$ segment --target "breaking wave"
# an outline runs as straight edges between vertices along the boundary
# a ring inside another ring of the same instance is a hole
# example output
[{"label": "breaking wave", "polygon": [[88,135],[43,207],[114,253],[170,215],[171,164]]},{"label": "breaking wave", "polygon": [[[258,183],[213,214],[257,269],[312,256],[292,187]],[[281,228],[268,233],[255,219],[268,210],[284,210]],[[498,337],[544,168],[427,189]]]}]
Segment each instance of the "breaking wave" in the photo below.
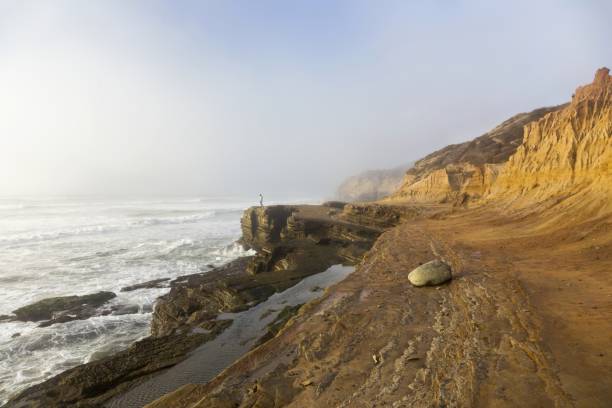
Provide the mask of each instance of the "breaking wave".
[{"label": "breaking wave", "polygon": [[141,228],[150,226],[195,223],[215,216],[216,212],[211,210],[203,213],[185,216],[163,217],[148,217],[130,220],[122,223],[105,223],[62,229],[48,231],[26,232],[9,234],[5,236],[0,236],[0,244],[5,243],[22,243],[73,237],[76,236],[118,232],[128,230],[134,228]]}]

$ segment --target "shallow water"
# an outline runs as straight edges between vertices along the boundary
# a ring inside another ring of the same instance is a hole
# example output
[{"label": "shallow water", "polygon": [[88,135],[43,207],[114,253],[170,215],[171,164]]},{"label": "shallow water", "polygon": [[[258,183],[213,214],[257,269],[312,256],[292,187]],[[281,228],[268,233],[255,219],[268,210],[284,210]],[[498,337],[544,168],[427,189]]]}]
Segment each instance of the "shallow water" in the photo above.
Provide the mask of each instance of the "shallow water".
[{"label": "shallow water", "polygon": [[128,392],[109,401],[106,406],[116,408],[132,408],[140,407],[183,385],[191,383],[206,383],[252,348],[256,343],[267,331],[267,325],[273,321],[284,307],[305,303],[322,295],[321,288],[325,288],[343,279],[354,270],[354,268],[340,265],[336,265],[323,272],[306,278],[294,286],[282,292],[274,294],[264,302],[246,311],[232,314],[228,313],[220,315],[218,319],[233,319],[232,325],[216,338],[204,344],[193,352],[187,359],[159,375],[144,383],[137,386]]},{"label": "shallow water", "polygon": [[209,270],[208,264],[219,265],[246,253],[233,242],[241,235],[239,222],[242,211],[251,203],[239,200],[213,199],[107,200],[0,200],[0,314],[8,314],[17,308],[48,297],[86,294],[104,290],[112,291],[119,295],[105,306],[137,305],[137,312],[132,314],[100,316],[39,329],[36,323],[13,322],[0,324],[0,406],[11,395],[30,385],[40,382],[62,371],[127,347],[131,343],[149,334],[152,307],[156,298],[169,290],[164,288],[119,292],[122,287],[158,278],[169,278]]}]

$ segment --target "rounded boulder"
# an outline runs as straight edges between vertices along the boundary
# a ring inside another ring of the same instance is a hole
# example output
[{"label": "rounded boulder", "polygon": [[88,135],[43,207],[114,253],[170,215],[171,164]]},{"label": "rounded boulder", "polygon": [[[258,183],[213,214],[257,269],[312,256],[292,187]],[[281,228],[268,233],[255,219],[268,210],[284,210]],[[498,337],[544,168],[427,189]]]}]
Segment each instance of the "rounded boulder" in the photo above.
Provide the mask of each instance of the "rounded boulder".
[{"label": "rounded boulder", "polygon": [[433,286],[441,284],[452,279],[451,268],[448,264],[440,260],[433,260],[422,265],[414,269],[408,274],[408,278],[411,284],[415,286]]}]

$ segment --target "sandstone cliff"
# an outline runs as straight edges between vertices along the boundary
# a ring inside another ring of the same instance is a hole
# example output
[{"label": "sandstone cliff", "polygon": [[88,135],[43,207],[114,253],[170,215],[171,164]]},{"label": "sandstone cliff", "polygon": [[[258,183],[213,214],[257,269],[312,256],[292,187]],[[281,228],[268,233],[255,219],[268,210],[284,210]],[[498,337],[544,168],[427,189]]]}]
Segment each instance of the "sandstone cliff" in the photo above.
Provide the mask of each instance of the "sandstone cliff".
[{"label": "sandstone cliff", "polygon": [[577,88],[570,104],[563,108],[525,126],[523,142],[509,159],[497,179],[490,187],[490,193],[487,198],[506,201],[516,208],[532,206],[555,205],[557,209],[572,208],[594,213],[611,211],[610,198],[612,194],[612,80],[606,67],[597,71],[593,84]]},{"label": "sandstone cliff", "polygon": [[370,170],[350,177],[343,181],[337,190],[336,195],[338,199],[351,202],[360,201],[374,201],[390,195],[400,187],[405,173],[410,166],[409,165],[389,169],[381,170]]},{"label": "sandstone cliff", "polygon": [[523,126],[548,114],[560,110],[562,106],[547,108],[542,108],[526,113],[518,114],[507,120],[489,132],[471,141],[459,144],[451,145],[437,151],[416,162],[413,167],[408,170],[399,189],[389,197],[388,201],[439,202],[457,202],[461,203],[471,198],[480,198],[496,178],[501,166],[516,150],[521,143],[523,132]]}]

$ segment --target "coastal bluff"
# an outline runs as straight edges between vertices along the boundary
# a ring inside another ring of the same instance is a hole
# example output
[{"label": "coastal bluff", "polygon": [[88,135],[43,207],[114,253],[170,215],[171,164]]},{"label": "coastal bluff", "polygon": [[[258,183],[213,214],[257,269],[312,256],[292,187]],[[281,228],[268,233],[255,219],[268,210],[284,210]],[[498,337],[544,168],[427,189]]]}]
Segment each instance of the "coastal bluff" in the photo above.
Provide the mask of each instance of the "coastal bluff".
[{"label": "coastal bluff", "polygon": [[[322,297],[303,306],[275,336],[240,359],[207,384],[189,384],[150,404],[149,408],[185,406],[190,408],[253,407],[339,407],[368,406],[403,407],[609,407],[612,400],[612,356],[609,350],[612,327],[612,190],[612,152],[611,79],[608,68],[598,70],[592,83],[577,89],[570,103],[515,116],[492,131],[472,141],[447,147],[416,162],[395,194],[371,207],[361,206],[354,210],[366,219],[390,205],[409,208],[420,214],[387,227],[348,278],[328,289]],[[434,259],[443,260],[452,271],[452,279],[443,285],[416,287],[407,280],[407,274]]]}]

